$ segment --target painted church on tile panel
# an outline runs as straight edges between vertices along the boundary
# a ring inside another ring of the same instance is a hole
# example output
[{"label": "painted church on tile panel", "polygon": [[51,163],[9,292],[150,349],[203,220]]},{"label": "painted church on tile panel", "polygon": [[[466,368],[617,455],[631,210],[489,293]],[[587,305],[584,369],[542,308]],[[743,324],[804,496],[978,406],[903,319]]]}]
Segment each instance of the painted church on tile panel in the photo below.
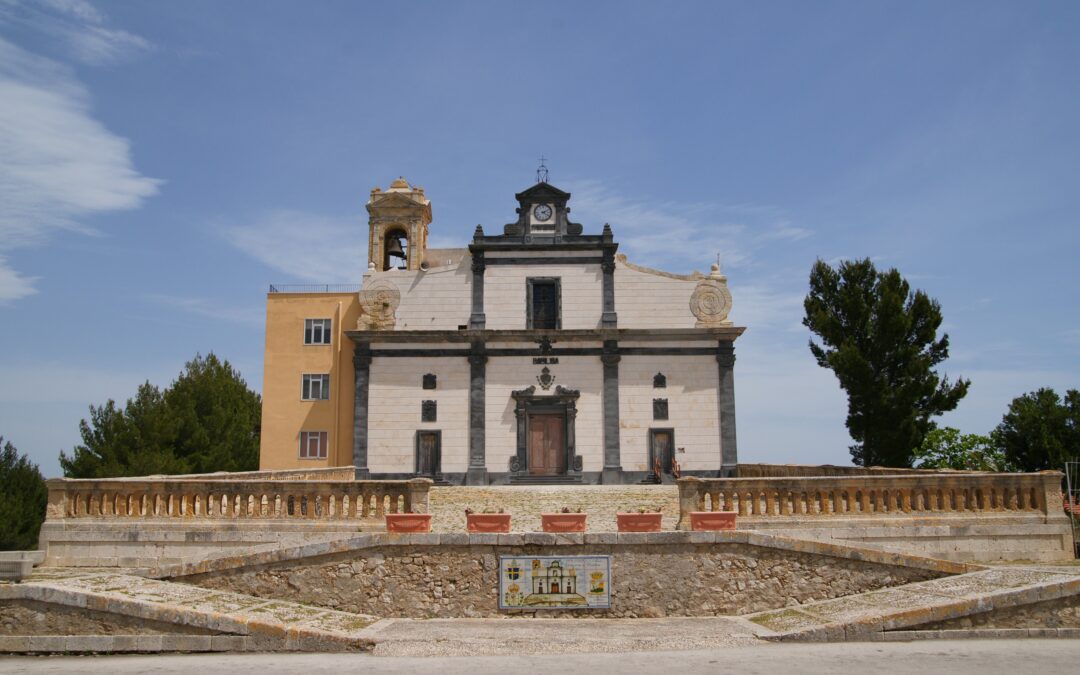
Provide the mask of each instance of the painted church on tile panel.
[{"label": "painted church on tile panel", "polygon": [[737,460],[734,385],[734,341],[744,330],[727,319],[733,302],[725,278],[715,265],[709,275],[668,273],[633,264],[622,253],[608,224],[592,233],[570,219],[570,194],[550,185],[543,174],[536,184],[517,195],[516,219],[491,235],[478,226],[466,248],[427,248],[433,208],[423,189],[398,178],[387,189],[373,188],[367,206],[369,217],[368,265],[360,286],[270,286],[267,305],[261,469],[354,466],[357,478],[431,477],[438,482],[469,485],[669,482],[677,476],[732,476]]}]

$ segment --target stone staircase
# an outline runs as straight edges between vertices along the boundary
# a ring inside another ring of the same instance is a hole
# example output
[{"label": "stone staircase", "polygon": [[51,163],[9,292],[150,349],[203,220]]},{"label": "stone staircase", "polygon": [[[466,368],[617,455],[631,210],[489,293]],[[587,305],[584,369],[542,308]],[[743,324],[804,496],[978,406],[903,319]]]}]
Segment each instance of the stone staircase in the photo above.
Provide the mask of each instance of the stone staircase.
[{"label": "stone staircase", "polygon": [[509,484],[523,486],[546,486],[569,485],[584,485],[581,475],[514,475],[509,478]]}]

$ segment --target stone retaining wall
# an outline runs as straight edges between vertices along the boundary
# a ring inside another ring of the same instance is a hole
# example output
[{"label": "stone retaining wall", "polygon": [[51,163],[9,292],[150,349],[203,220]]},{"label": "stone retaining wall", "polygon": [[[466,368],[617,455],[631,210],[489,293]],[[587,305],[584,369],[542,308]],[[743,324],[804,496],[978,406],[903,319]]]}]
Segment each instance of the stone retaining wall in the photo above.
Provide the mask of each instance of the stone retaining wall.
[{"label": "stone retaining wall", "polygon": [[[557,545],[423,545],[379,546],[312,558],[184,577],[178,580],[213,589],[288,600],[346,611],[388,617],[490,617],[508,613],[497,610],[498,556],[612,554],[612,610],[516,611],[512,614],[621,617],[706,616],[747,613],[890,587],[942,576],[940,572],[839,557],[735,543],[613,544]],[[685,533],[669,533],[668,538],[688,540]]]},{"label": "stone retaining wall", "polygon": [[982,628],[1080,628],[1080,596],[1065,597],[1031,604],[1005,608],[918,626],[916,630],[942,630]]},{"label": "stone retaining wall", "polygon": [[196,627],[157,622],[81,608],[71,608],[28,600],[0,600],[0,636],[89,635],[146,635],[175,634],[210,635],[212,632]]}]

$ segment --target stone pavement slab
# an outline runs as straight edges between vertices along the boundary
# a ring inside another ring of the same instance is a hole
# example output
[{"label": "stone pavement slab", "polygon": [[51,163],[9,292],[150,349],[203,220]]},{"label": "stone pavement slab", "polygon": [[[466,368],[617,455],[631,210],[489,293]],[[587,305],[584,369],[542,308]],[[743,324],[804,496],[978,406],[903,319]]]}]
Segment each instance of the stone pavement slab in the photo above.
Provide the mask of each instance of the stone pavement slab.
[{"label": "stone pavement slab", "polygon": [[570,619],[566,618],[434,619],[421,620],[391,619],[380,621],[362,632],[363,637],[375,642],[374,655],[379,656],[458,656],[540,654],[598,652],[672,651],[692,649],[708,649],[760,643],[757,636],[766,632],[760,627],[736,617],[679,618],[657,619]]}]

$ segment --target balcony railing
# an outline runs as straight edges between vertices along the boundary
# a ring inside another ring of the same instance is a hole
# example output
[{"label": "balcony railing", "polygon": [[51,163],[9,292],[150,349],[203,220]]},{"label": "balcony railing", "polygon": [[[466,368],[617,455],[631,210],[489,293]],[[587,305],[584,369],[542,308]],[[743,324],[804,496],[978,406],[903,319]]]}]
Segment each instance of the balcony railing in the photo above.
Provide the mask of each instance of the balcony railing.
[{"label": "balcony railing", "polygon": [[47,520],[59,520],[77,518],[129,518],[136,519],[175,518],[227,520],[250,519],[305,519],[336,520],[381,517],[387,513],[428,512],[428,491],[433,481],[426,479],[371,481],[329,480],[205,480],[143,477],[136,479],[52,479],[47,481],[48,493]]},{"label": "balcony railing", "polygon": [[289,293],[354,293],[359,292],[361,288],[361,284],[282,284],[280,285],[270,284],[268,294]]},{"label": "balcony railing", "polygon": [[690,511],[736,511],[741,517],[777,519],[788,517],[893,517],[934,516],[994,512],[1039,513],[1048,518],[1063,518],[1065,513],[1058,506],[1063,475],[1057,471],[1025,474],[985,473],[838,477],[704,479],[693,477],[679,479],[680,516],[679,529],[689,528]]}]

